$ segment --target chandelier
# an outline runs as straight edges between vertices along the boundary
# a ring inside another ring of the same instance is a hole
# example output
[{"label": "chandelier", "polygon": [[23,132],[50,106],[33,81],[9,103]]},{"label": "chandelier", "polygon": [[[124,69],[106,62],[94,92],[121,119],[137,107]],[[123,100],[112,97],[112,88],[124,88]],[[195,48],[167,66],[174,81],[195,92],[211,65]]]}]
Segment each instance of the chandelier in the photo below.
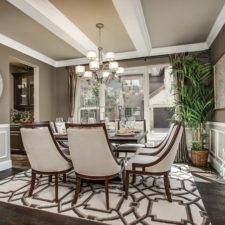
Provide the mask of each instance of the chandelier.
[{"label": "chandelier", "polygon": [[89,81],[94,80],[92,81],[96,81],[99,83],[106,83],[112,80],[116,79],[124,72],[124,68],[119,66],[118,62],[114,61],[115,59],[115,53],[111,52],[107,52],[105,55],[103,52],[103,48],[101,45],[101,30],[104,26],[105,25],[101,23],[97,23],[96,26],[99,30],[99,43],[98,52],[92,51],[88,51],[87,56],[87,57],[89,61],[89,70],[85,71],[85,66],[81,65],[76,66],[76,73],[79,77]]}]

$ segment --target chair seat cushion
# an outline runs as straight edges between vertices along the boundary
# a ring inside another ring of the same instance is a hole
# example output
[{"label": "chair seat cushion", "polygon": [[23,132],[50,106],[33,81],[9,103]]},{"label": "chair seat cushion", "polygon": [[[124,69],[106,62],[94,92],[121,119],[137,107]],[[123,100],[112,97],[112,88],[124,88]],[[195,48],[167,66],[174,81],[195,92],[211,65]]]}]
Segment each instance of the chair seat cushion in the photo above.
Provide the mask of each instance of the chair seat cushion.
[{"label": "chair seat cushion", "polygon": [[141,148],[137,149],[136,155],[137,154],[149,154],[149,155],[157,153],[159,150],[159,148]]},{"label": "chair seat cushion", "polygon": [[117,151],[123,152],[124,151],[136,152],[138,150],[136,149],[143,148],[146,146],[143,144],[121,144],[123,145],[119,145],[116,150]]},{"label": "chair seat cushion", "polygon": [[[157,160],[160,157],[154,156],[138,155],[134,155],[134,156],[130,158],[128,162],[126,164],[126,170],[132,170],[132,164],[135,163],[144,164],[151,163]],[[139,170],[141,170],[141,168],[136,169]]]}]

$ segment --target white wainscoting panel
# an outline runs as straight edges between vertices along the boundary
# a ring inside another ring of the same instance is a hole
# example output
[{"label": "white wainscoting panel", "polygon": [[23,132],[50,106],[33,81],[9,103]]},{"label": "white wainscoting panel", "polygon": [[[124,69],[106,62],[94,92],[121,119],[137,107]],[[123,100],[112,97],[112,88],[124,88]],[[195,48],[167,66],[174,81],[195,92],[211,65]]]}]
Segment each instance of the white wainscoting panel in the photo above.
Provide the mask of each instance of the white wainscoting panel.
[{"label": "white wainscoting panel", "polygon": [[11,168],[12,164],[10,158],[10,132],[9,125],[7,124],[0,124],[0,171],[10,168]]},{"label": "white wainscoting panel", "polygon": [[0,147],[0,157],[1,159],[6,158],[8,153],[7,150],[7,131],[1,130],[0,131],[0,144],[1,142]]},{"label": "white wainscoting panel", "polygon": [[213,122],[208,122],[207,126],[208,134],[209,134],[208,139],[208,147],[210,151],[210,162],[220,175],[225,178],[225,123]]}]

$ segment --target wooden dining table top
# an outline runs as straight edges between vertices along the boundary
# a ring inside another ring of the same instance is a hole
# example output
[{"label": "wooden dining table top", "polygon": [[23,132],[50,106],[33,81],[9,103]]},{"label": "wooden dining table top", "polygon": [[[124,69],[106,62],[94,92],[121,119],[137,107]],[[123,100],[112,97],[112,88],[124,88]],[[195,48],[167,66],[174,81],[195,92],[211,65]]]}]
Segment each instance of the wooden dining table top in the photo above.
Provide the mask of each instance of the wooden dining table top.
[{"label": "wooden dining table top", "polygon": [[[137,132],[133,134],[129,135],[118,135],[114,132],[109,132],[108,134],[108,138],[111,143],[116,143],[120,144],[127,143],[140,143],[142,139],[146,136],[148,132],[146,131],[140,131],[142,132]],[[56,140],[60,141],[64,141],[68,140],[68,138],[67,134],[61,134],[55,133],[54,136]]]}]

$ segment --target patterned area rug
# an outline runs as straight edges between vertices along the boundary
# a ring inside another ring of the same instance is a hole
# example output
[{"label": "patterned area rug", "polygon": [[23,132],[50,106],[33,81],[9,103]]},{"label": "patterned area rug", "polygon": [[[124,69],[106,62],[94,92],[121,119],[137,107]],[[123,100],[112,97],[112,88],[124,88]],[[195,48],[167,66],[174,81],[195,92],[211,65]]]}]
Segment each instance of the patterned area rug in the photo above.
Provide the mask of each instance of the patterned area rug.
[{"label": "patterned area rug", "polygon": [[123,198],[122,183],[118,180],[114,180],[110,182],[110,209],[106,211],[105,202],[105,196],[104,187],[99,183],[84,183],[79,199],[76,205],[72,205],[72,201],[74,196],[75,184],[75,176],[73,172],[68,173],[68,179],[66,183],[59,181],[59,196],[60,200],[57,205],[54,201],[54,183],[49,183],[47,175],[39,178],[38,183],[35,189],[33,197],[27,197],[30,184],[30,170],[18,174],[0,181],[0,201],[2,201],[33,208],[75,217],[80,217],[105,223],[119,225],[119,224],[168,225],[208,225],[210,222],[192,176],[187,165],[174,165],[171,170],[170,179],[172,198],[172,203],[168,202],[166,199],[162,177],[138,176],[136,182],[129,187],[129,196],[127,200]]}]

